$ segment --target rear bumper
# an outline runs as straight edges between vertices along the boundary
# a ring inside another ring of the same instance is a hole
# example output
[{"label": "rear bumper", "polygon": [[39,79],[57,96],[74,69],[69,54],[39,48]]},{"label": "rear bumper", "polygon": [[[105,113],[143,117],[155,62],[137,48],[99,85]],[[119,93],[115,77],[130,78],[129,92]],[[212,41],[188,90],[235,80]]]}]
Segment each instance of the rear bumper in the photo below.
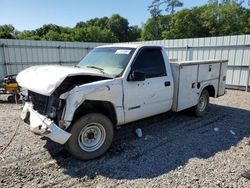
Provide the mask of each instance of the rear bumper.
[{"label": "rear bumper", "polygon": [[27,102],[26,102],[21,114],[21,119],[25,121],[26,123],[28,122],[31,131],[37,134],[47,137],[53,141],[58,143],[61,144],[65,144],[69,138],[70,138],[71,134],[63,130],[54,123],[53,121],[46,117],[40,114],[36,111],[33,108],[31,103]]}]

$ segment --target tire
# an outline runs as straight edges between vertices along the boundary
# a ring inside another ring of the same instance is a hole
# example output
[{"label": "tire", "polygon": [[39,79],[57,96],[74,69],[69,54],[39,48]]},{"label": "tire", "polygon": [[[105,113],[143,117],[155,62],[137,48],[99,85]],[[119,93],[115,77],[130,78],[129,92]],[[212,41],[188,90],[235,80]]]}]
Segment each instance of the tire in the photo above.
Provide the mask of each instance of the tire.
[{"label": "tire", "polygon": [[10,96],[9,95],[7,99],[9,103],[14,103],[15,101],[15,96],[13,95]]},{"label": "tire", "polygon": [[100,156],[106,152],[109,148],[112,142],[114,133],[113,125],[109,118],[102,114],[96,113],[92,113],[84,116],[80,118],[70,127],[69,132],[73,135],[69,139],[66,144],[66,148],[72,155],[78,159],[83,160],[89,160],[94,159]]},{"label": "tire", "polygon": [[209,102],[209,92],[205,89],[204,89],[201,94],[199,98],[198,103],[195,107],[194,105],[193,111],[195,116],[199,117],[204,116],[207,111],[207,109]]},{"label": "tire", "polygon": [[13,94],[15,95],[8,96],[7,100],[9,101],[7,102],[13,103],[19,100],[20,99],[20,95],[18,94]]}]

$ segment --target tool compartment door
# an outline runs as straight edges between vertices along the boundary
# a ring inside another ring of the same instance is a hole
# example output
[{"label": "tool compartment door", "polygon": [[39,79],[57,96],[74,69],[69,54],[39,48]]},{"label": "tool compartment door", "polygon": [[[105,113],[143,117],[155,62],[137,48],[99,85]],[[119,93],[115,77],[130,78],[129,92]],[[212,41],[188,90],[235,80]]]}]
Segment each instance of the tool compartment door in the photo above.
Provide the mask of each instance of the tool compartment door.
[{"label": "tool compartment door", "polygon": [[199,96],[198,93],[196,85],[197,81],[197,77],[198,65],[192,65],[190,66],[182,66],[180,67],[179,76],[178,96],[177,103],[178,103],[177,107],[177,111],[183,110],[191,107],[197,104],[198,96]]},{"label": "tool compartment door", "polygon": [[212,63],[210,64],[200,64],[198,68],[198,82],[206,81],[214,79],[219,79],[220,71],[220,63]]},{"label": "tool compartment door", "polygon": [[225,93],[226,82],[227,66],[227,62],[223,62],[222,64],[221,62],[221,67],[220,78],[219,83],[218,96],[224,95]]}]

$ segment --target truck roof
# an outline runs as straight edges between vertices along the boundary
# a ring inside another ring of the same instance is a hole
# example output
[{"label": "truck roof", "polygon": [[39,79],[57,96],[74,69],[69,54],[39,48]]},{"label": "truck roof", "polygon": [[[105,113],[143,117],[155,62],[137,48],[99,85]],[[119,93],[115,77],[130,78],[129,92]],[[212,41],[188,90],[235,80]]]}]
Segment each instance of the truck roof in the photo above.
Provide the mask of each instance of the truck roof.
[{"label": "truck roof", "polygon": [[122,43],[118,44],[120,43],[116,44],[105,45],[97,47],[98,48],[109,47],[128,48],[136,48],[134,49],[141,47],[151,46],[154,47],[152,46],[156,47],[154,46],[160,47],[164,47],[160,45],[141,44],[136,44]]}]

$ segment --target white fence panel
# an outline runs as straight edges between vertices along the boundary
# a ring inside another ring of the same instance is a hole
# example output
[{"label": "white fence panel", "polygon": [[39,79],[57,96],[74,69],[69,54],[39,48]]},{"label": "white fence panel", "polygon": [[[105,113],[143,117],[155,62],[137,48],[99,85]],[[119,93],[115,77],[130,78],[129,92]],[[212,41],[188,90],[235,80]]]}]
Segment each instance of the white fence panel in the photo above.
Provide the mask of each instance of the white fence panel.
[{"label": "white fence panel", "polygon": [[16,74],[22,70],[31,66],[36,65],[45,65],[56,64],[67,65],[72,66],[79,62],[90,50],[97,46],[103,45],[105,43],[91,43],[69,42],[40,41],[18,40],[0,39],[0,81],[5,76],[9,74]]},{"label": "white fence panel", "polygon": [[[131,42],[129,43],[161,45],[165,47],[170,59],[185,60],[225,59],[228,59],[227,87],[239,89],[243,88],[247,90],[250,83],[250,35],[240,35],[238,36],[210,37],[206,38],[181,39],[173,40],[146,41],[144,42]],[[18,40],[0,39],[0,80],[7,74],[15,74],[26,68],[34,65],[51,64],[58,64],[71,66],[76,64],[92,49],[97,46],[104,45],[104,43],[91,43],[69,42],[38,41]]]},{"label": "white fence panel", "polygon": [[[147,44],[159,44],[165,47],[167,52],[170,59],[185,60],[194,60],[217,59],[224,59],[228,60],[227,83],[227,88],[243,89],[248,90],[250,83],[250,35],[239,35],[237,36],[209,37],[207,38],[181,39],[173,40],[151,41],[147,41]],[[146,42],[133,42],[137,44],[142,44]]]}]

